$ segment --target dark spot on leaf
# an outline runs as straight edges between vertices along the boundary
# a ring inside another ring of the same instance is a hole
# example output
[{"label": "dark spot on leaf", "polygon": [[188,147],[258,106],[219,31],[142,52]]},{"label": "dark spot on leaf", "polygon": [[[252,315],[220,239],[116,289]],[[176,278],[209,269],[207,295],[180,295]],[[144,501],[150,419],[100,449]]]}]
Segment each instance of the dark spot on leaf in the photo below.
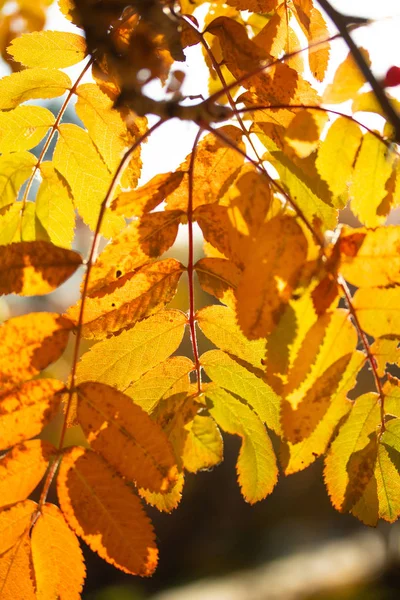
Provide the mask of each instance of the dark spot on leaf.
[{"label": "dark spot on leaf", "polygon": [[117,270],[116,273],[116,277],[118,278],[122,275],[122,271],[121,270]]}]

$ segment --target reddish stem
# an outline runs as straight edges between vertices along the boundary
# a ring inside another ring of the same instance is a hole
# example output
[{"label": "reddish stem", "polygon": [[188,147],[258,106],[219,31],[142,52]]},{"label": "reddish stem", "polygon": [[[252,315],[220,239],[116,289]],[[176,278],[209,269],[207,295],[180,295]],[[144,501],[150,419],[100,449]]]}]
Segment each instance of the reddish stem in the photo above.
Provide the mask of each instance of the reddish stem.
[{"label": "reddish stem", "polygon": [[194,250],[193,227],[193,195],[194,173],[194,166],[195,162],[197,145],[203,130],[200,128],[197,133],[193,145],[188,171],[188,206],[187,210],[188,226],[188,263],[187,268],[189,296],[189,327],[197,380],[197,385],[198,393],[201,393],[201,371],[196,332],[195,315],[194,280]]}]

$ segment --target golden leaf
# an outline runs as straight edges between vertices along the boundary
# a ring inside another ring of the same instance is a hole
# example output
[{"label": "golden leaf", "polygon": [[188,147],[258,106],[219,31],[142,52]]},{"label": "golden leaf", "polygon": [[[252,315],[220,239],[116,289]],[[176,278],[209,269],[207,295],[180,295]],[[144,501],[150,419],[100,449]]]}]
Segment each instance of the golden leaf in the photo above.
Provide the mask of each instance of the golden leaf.
[{"label": "golden leaf", "polygon": [[135,575],[148,576],[152,574],[157,564],[158,553],[155,543],[153,529],[149,520],[145,514],[138,498],[130,488],[101,457],[90,451],[74,446],[64,454],[57,481],[57,490],[61,509],[68,524],[99,556],[122,571]]},{"label": "golden leaf", "polygon": [[215,296],[223,303],[234,309],[236,302],[234,292],[239,282],[241,273],[240,269],[232,262],[228,260],[219,258],[202,258],[193,266],[198,276],[200,285],[204,291]]},{"label": "golden leaf", "polygon": [[381,288],[362,288],[357,291],[353,299],[353,305],[356,311],[362,329],[367,333],[375,337],[379,337],[387,335],[400,335],[400,313],[399,309],[400,291],[399,287],[385,289]]},{"label": "golden leaf", "polygon": [[15,546],[0,556],[0,593],[2,600],[13,600],[20,598],[26,600],[36,600],[34,582],[32,577],[31,550],[30,540],[27,533],[16,543]]},{"label": "golden leaf", "polygon": [[220,463],[223,459],[223,441],[219,430],[214,420],[208,416],[196,415],[192,421],[187,425],[188,433],[184,446],[182,459],[185,469],[190,472],[195,473],[203,469],[208,469]]},{"label": "golden leaf", "polygon": [[46,67],[65,68],[76,64],[84,59],[86,55],[86,46],[85,39],[81,36],[73,33],[62,31],[51,31],[47,30],[28,33],[14,39],[7,50],[14,60],[21,63],[27,67]]},{"label": "golden leaf", "polygon": [[25,500],[7,508],[0,510],[0,554],[2,555],[7,551],[14,547],[29,528],[31,524],[32,517],[37,507],[37,503],[31,500]]},{"label": "golden leaf", "polygon": [[15,152],[17,153],[7,154],[0,157],[0,208],[13,204],[18,194],[19,190],[22,185],[31,174],[37,160],[33,154],[26,152]]},{"label": "golden leaf", "polygon": [[28,150],[38,145],[49,129],[54,123],[55,119],[53,115],[48,109],[38,106],[27,106],[23,105],[9,111],[0,113],[0,152],[4,154],[11,152]]},{"label": "golden leaf", "polygon": [[[358,91],[364,85],[365,80],[354,59],[350,51],[346,58],[338,68],[335,73],[333,82],[327,86],[323,96],[323,102],[325,103],[332,104],[341,103],[354,98]],[[370,61],[368,52],[364,49],[360,48],[366,62],[369,67],[371,63]]]},{"label": "golden leaf", "polygon": [[64,73],[55,69],[35,67],[35,68],[23,70],[5,77],[0,80],[0,110],[7,110],[15,108],[20,104],[28,100],[42,98],[40,99],[54,98],[62,95],[72,86],[71,81],[68,76]]}]

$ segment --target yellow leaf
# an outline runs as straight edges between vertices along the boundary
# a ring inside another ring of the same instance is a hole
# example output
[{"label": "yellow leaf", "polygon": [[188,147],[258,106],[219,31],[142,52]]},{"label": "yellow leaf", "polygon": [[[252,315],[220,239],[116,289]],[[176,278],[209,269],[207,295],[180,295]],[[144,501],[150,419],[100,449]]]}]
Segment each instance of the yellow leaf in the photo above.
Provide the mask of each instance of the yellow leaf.
[{"label": "yellow leaf", "polygon": [[309,54],[309,63],[310,69],[314,77],[320,82],[324,80],[329,63],[330,51],[330,47],[329,43],[321,44],[313,48],[312,45],[318,42],[322,42],[330,37],[330,32],[323,16],[317,8],[313,7],[310,18],[310,25],[309,29],[310,35],[309,39],[310,43]]},{"label": "yellow leaf", "polygon": [[111,387],[100,383],[88,382],[78,385],[78,391],[79,397],[77,414],[78,420],[92,448],[102,456],[122,476],[135,483],[138,487],[143,487],[152,491],[169,491],[176,481],[177,477],[177,471],[176,460],[168,440],[160,426],[152,420],[142,408],[132,402],[131,398]]},{"label": "yellow leaf", "polygon": [[11,152],[28,150],[36,146],[43,138],[50,127],[54,124],[55,118],[53,114],[46,108],[38,106],[20,106],[12,110],[0,113],[0,152],[4,154]]},{"label": "yellow leaf", "polygon": [[[358,94],[355,98],[352,104],[352,113],[361,112],[372,112],[380,115],[386,119],[386,115],[381,105],[377,99],[373,91],[369,91],[364,93]],[[386,89],[385,92],[388,96],[390,100],[390,102],[397,111],[400,111],[400,101],[390,95]]]},{"label": "yellow leaf", "polygon": [[214,383],[223,389],[228,391],[244,400],[255,412],[261,420],[271,429],[280,434],[280,411],[281,399],[272,389],[268,384],[241,365],[233,360],[229,355],[219,350],[212,350],[200,356],[200,362],[206,373]]},{"label": "yellow leaf", "polygon": [[[63,124],[58,127],[59,136],[53,157],[53,166],[64,176],[71,188],[76,208],[87,225],[93,229],[96,225],[101,204],[106,194],[111,181],[111,175],[100,157],[87,132],[74,124]],[[108,210],[105,215],[101,231],[107,238],[116,235],[124,224],[124,220]]]},{"label": "yellow leaf", "polygon": [[396,444],[392,445],[393,438],[385,437],[384,433],[379,444],[375,472],[378,493],[379,517],[391,523],[397,520],[400,515],[400,476],[399,472],[400,466],[400,456],[398,442],[398,434],[399,430],[398,426],[399,420],[388,422],[387,429],[389,433],[396,433]]},{"label": "yellow leaf", "polygon": [[[357,464],[358,476],[355,471],[348,473],[349,463],[352,456],[363,451],[370,444],[371,434],[375,433],[380,420],[380,412],[377,394],[369,393],[358,397],[347,419],[332,444],[325,460],[324,478],[332,503],[337,510],[350,510],[361,496],[373,474],[373,468],[363,472],[360,468],[361,462]],[[368,460],[368,454],[364,454],[364,458]]]},{"label": "yellow leaf", "polygon": [[31,378],[60,357],[66,346],[72,325],[70,321],[55,313],[32,313],[30,314],[11,318],[0,327],[0,334],[2,341],[0,348],[0,391],[12,388],[14,384]]},{"label": "yellow leaf", "polygon": [[177,507],[181,500],[184,483],[184,475],[181,471],[178,475],[178,479],[171,491],[165,493],[157,492],[153,492],[143,489],[138,490],[139,495],[146,501],[146,503],[156,507],[159,511],[169,513]]},{"label": "yellow leaf", "polygon": [[17,197],[19,190],[22,185],[31,174],[34,166],[36,165],[37,160],[34,155],[27,152],[19,152],[6,155],[0,157],[0,208],[13,204]]},{"label": "yellow leaf", "polygon": [[0,294],[9,294],[13,293],[25,296],[41,295],[49,293],[58,287],[71,276],[82,263],[82,257],[75,252],[58,247],[48,242],[40,241],[28,242],[15,243],[0,247]]},{"label": "yellow leaf", "polygon": [[361,352],[355,351],[342,378],[334,393],[332,394],[330,403],[325,413],[310,435],[298,443],[293,444],[289,441],[285,442],[281,450],[281,461],[286,475],[294,473],[303,470],[315,461],[318,456],[324,454],[339,422],[348,413],[351,408],[351,404],[347,398],[347,392],[354,387],[358,374],[365,362],[365,355]]},{"label": "yellow leaf", "polygon": [[[140,134],[138,127],[134,124],[131,129],[128,125],[129,119],[125,121],[121,113],[113,107],[113,100],[101,91],[98,86],[92,83],[80,85],[76,91],[78,98],[76,105],[76,113],[87,129],[90,137],[108,168],[111,174],[115,172],[126,150],[131,147]],[[135,187],[141,174],[140,146],[134,153],[121,179],[121,185],[129,187]]]},{"label": "yellow leaf", "polygon": [[[344,102],[353,99],[359,90],[364,85],[365,80],[354,59],[350,51],[346,58],[337,69],[334,76],[333,82],[327,86],[323,96],[323,103],[335,104]],[[369,67],[371,63],[368,52],[364,49],[360,48],[365,60]]]},{"label": "yellow leaf", "polygon": [[299,110],[292,120],[286,131],[286,139],[289,146],[294,149],[297,155],[301,158],[307,157],[318,147],[319,143],[320,134],[328,119],[327,114],[319,111],[305,110]]},{"label": "yellow leaf", "polygon": [[386,338],[382,337],[383,338],[377,338],[371,346],[371,353],[375,359],[378,376],[383,378],[386,374],[386,364],[395,364],[399,361],[400,353],[398,348],[399,344],[399,340],[391,337]]},{"label": "yellow leaf", "polygon": [[362,133],[360,127],[352,121],[341,116],[331,125],[326,136],[319,149],[315,164],[319,174],[328,185],[335,197],[332,202],[335,207],[342,209],[347,202],[346,194],[343,201],[340,196],[345,193],[352,177],[354,161],[362,139]]},{"label": "yellow leaf", "polygon": [[11,45],[7,48],[7,52],[13,57],[15,61],[22,63],[25,67],[46,67],[65,68],[76,64],[84,59],[86,55],[86,46],[85,39],[81,36],[73,33],[62,31],[37,31],[25,34],[11,41]]},{"label": "yellow leaf", "polygon": [[[87,338],[102,339],[112,333],[117,333],[123,329],[160,310],[174,297],[179,280],[185,269],[181,263],[171,258],[146,265],[134,273],[122,277],[116,282],[101,290],[101,296],[89,297],[85,299],[83,321],[83,335]],[[67,316],[77,324],[79,318],[81,301],[68,311]]]},{"label": "yellow leaf", "polygon": [[1,555],[15,545],[29,528],[31,524],[32,517],[37,507],[36,502],[29,500],[25,500],[7,508],[0,510],[0,553]]},{"label": "yellow leaf", "polygon": [[36,440],[32,440],[17,445],[4,456],[0,461],[0,505],[3,506],[14,504],[27,498],[39,483],[43,477],[47,469],[51,456],[57,451],[54,447],[46,441]]},{"label": "yellow leaf", "polygon": [[59,508],[53,504],[45,503],[41,508],[40,515],[33,528],[31,536],[32,558],[35,576],[37,600],[47,600],[51,598],[57,598],[61,600],[79,600],[82,589],[86,571],[82,552],[77,539],[75,535],[68,526]]},{"label": "yellow leaf", "polygon": [[277,481],[278,473],[274,451],[269,437],[262,423],[255,413],[248,407],[224,390],[216,388],[212,388],[206,391],[207,398],[212,402],[209,408],[210,414],[221,428],[228,433],[237,435],[243,439],[237,463],[238,482],[245,500],[252,504],[264,498],[271,493]]},{"label": "yellow leaf", "polygon": [[400,335],[400,287],[388,288],[390,289],[374,288],[363,288],[358,290],[353,299],[353,305],[356,310],[359,321],[362,328],[365,332],[374,337],[379,337],[387,335]]},{"label": "yellow leaf", "polygon": [[185,469],[194,474],[200,470],[208,469],[219,464],[223,459],[223,441],[219,430],[214,420],[208,416],[196,415],[187,427],[188,433],[185,443],[182,458]]},{"label": "yellow leaf", "polygon": [[365,228],[354,230],[347,228],[342,229],[338,245],[340,256],[340,272],[349,283],[358,287],[374,287],[387,286],[400,283],[400,226],[387,226],[373,230],[369,230]]},{"label": "yellow leaf", "polygon": [[385,145],[371,133],[367,132],[364,136],[357,158],[354,169],[353,181],[350,187],[351,200],[351,209],[364,225],[368,227],[376,227],[384,223],[387,215],[387,211],[386,207],[381,208],[381,204],[387,193],[386,185],[392,174],[392,169],[394,157],[388,153]]},{"label": "yellow leaf", "polygon": [[223,303],[233,309],[235,305],[235,299],[234,292],[239,282],[241,273],[239,268],[232,262],[228,260],[219,258],[201,258],[194,266],[199,279],[199,283],[204,291],[215,296]]},{"label": "yellow leaf", "polygon": [[20,598],[26,600],[36,600],[37,597],[35,593],[34,582],[32,577],[31,548],[30,540],[27,533],[16,543],[15,546],[0,556],[0,595],[3,600],[13,600]]},{"label": "yellow leaf", "polygon": [[196,319],[205,336],[220,349],[235,356],[258,369],[262,369],[263,361],[265,354],[265,340],[248,340],[237,325],[234,313],[231,309],[217,305],[202,308],[196,314]]},{"label": "yellow leaf", "polygon": [[137,496],[104,460],[93,452],[82,448],[73,447],[64,454],[57,481],[57,491],[61,509],[68,524],[99,556],[122,571],[135,575],[148,576],[152,574],[157,564],[158,552],[155,544],[153,528],[141,505]]},{"label": "yellow leaf", "polygon": [[82,358],[78,365],[77,374],[77,382],[96,380],[113,386],[124,391],[132,381],[136,381],[145,373],[169,357],[180,345],[187,321],[186,315],[178,310],[165,310],[136,324],[133,328],[118,335],[100,342],[91,348]]},{"label": "yellow leaf", "polygon": [[1,447],[6,448],[39,434],[43,428],[57,414],[61,399],[60,392],[64,390],[66,386],[63,382],[51,379],[41,379],[26,382],[11,390],[0,395],[0,433]]},{"label": "yellow leaf", "polygon": [[120,278],[134,271],[152,259],[158,257],[166,251],[175,241],[179,225],[184,214],[181,210],[175,211],[162,211],[146,215],[139,220],[134,221],[107,245],[92,268],[89,280],[89,296],[95,296],[107,285],[115,282]]},{"label": "yellow leaf", "polygon": [[36,216],[49,237],[50,241],[62,247],[70,248],[74,237],[75,217],[75,212],[70,191],[65,181],[50,162],[45,162],[40,165],[40,170],[42,181],[36,196],[35,207],[36,205]]},{"label": "yellow leaf", "polygon": [[[193,196],[193,210],[199,206],[216,202],[224,193],[232,182],[238,171],[245,159],[239,153],[216,138],[213,134],[209,134],[197,145],[194,169]],[[179,186],[167,198],[168,209],[180,209],[187,212],[188,198],[188,176],[186,175],[182,180]],[[241,130],[231,125],[227,125],[218,129],[219,133],[226,137],[243,151],[244,147]],[[190,154],[179,168],[179,171],[188,172],[191,156]]]},{"label": "yellow leaf", "polygon": [[35,68],[23,70],[2,78],[0,81],[0,110],[7,110],[15,108],[22,103],[28,100],[42,98],[40,99],[54,98],[62,95],[72,86],[70,78],[64,73],[55,69],[34,67]]},{"label": "yellow leaf", "polygon": [[189,374],[195,369],[194,364],[189,358],[182,356],[176,356],[168,359],[147,372],[124,391],[126,395],[130,396],[139,406],[148,413],[152,413],[162,399],[183,392],[188,392],[190,385]]},{"label": "yellow leaf", "polygon": [[267,336],[278,322],[279,316],[284,306],[289,300],[298,280],[300,272],[307,255],[307,241],[300,227],[294,218],[287,216],[273,218],[260,229],[257,241],[251,254],[248,258],[239,284],[236,291],[238,323],[246,336],[251,339],[255,339]]},{"label": "yellow leaf", "polygon": [[14,239],[18,231],[20,225],[21,215],[21,206],[19,202],[15,202],[15,203],[8,206],[6,210],[3,210],[0,216],[0,238],[1,244],[7,244],[11,243]]},{"label": "yellow leaf", "polygon": [[128,192],[122,192],[113,202],[111,207],[117,214],[129,217],[139,217],[155,208],[173,192],[180,184],[184,176],[184,171],[177,171],[173,173],[158,174],[143,186],[135,190]]}]

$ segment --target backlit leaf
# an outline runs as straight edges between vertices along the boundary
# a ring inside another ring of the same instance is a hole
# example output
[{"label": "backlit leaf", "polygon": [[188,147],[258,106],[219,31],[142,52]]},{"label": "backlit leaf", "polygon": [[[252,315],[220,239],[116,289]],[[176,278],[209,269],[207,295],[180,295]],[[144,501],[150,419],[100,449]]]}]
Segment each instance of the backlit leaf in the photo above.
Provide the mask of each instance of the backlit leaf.
[{"label": "backlit leaf", "polygon": [[57,491],[61,509],[70,527],[96,552],[105,560],[124,572],[144,576],[151,575],[157,564],[158,553],[155,543],[153,529],[149,520],[145,514],[138,498],[128,486],[102,458],[93,452],[74,446],[64,454],[57,481]]},{"label": "backlit leaf", "polygon": [[222,351],[218,350],[212,350],[202,355],[200,359],[201,364],[209,378],[220,387],[228,391],[246,401],[264,423],[271,429],[278,433],[280,432],[280,410],[281,400],[269,385],[235,361]]},{"label": "backlit leaf", "polygon": [[24,296],[41,295],[49,293],[59,286],[71,276],[82,263],[82,257],[75,252],[58,247],[48,242],[40,241],[28,242],[15,243],[0,247],[0,294],[7,294],[14,293]]},{"label": "backlit leaf", "polygon": [[5,207],[13,203],[17,198],[19,190],[22,185],[28,178],[31,174],[37,160],[34,155],[27,152],[17,152],[19,153],[7,154],[0,157],[0,208]]},{"label": "backlit leaf", "polygon": [[189,358],[182,356],[178,356],[170,358],[153,368],[128,387],[124,392],[133,399],[133,401],[148,413],[152,412],[162,398],[188,391],[190,386],[189,373],[195,369],[194,364]]},{"label": "backlit leaf", "polygon": [[400,335],[400,288],[396,287],[387,289],[377,288],[363,288],[358,290],[355,295],[353,301],[361,327],[367,333],[375,337],[379,337],[387,335]]},{"label": "backlit leaf", "polygon": [[55,448],[47,442],[39,440],[32,440],[17,445],[4,456],[0,460],[0,505],[3,506],[14,504],[27,498],[39,483],[44,475],[48,466],[51,455],[56,452]]},{"label": "backlit leaf", "polygon": [[[341,103],[354,98],[356,94],[364,84],[365,80],[354,59],[350,51],[344,61],[337,69],[334,76],[333,82],[327,86],[323,96],[323,102],[325,103],[332,104]],[[361,51],[368,65],[370,65],[369,55],[367,51],[361,48]]]},{"label": "backlit leaf", "polygon": [[233,262],[219,258],[203,258],[198,261],[194,267],[198,276],[200,284],[203,290],[213,295],[231,308],[234,308],[235,302],[234,290],[236,289],[240,279],[241,271]]},{"label": "backlit leaf", "polygon": [[195,473],[200,470],[210,468],[220,463],[223,459],[223,441],[219,430],[214,420],[208,416],[196,415],[194,419],[190,422],[188,434],[185,443],[183,455],[183,463],[186,470]]},{"label": "backlit leaf", "polygon": [[14,384],[31,378],[59,358],[65,349],[72,324],[69,320],[55,313],[32,313],[30,314],[11,318],[0,327],[0,333],[2,341],[0,348],[0,390],[10,389]]},{"label": "backlit leaf", "polygon": [[304,158],[308,156],[318,147],[319,143],[320,134],[328,119],[327,114],[319,111],[305,110],[305,109],[297,112],[286,131],[286,139],[289,146],[294,149],[296,153],[300,158]]},{"label": "backlit leaf", "polygon": [[26,382],[17,387],[0,395],[0,442],[2,448],[6,448],[39,434],[43,428],[56,414],[61,400],[60,392],[64,390],[66,386],[63,382],[51,379],[40,379]]},{"label": "backlit leaf", "polygon": [[86,54],[86,46],[85,39],[81,36],[73,33],[62,31],[50,31],[38,31],[25,34],[13,40],[7,51],[16,61],[21,63],[27,67],[47,67],[63,68],[71,66],[83,60]]},{"label": "backlit leaf", "polygon": [[183,336],[187,318],[185,314],[177,310],[165,310],[137,324],[133,328],[118,335],[100,342],[83,355],[81,360],[78,364],[77,377],[79,382],[96,380],[113,386],[124,391],[132,381],[136,381],[145,373],[169,357],[179,346]]},{"label": "backlit leaf", "polygon": [[350,189],[352,199],[351,206],[352,210],[362,223],[368,227],[377,227],[385,222],[388,211],[385,207],[381,208],[381,204],[387,193],[386,185],[392,173],[393,156],[387,154],[387,149],[385,145],[371,133],[367,132],[364,136],[357,158],[354,169],[353,180]]},{"label": "backlit leaf", "polygon": [[40,165],[40,172],[42,180],[38,192],[37,192],[35,205],[37,218],[49,237],[51,242],[62,247],[71,247],[72,241],[74,236],[75,216],[75,212],[70,191],[65,181],[50,162],[45,162]]},{"label": "backlit leaf", "polygon": [[207,398],[211,401],[209,408],[210,414],[221,428],[228,433],[237,435],[243,439],[237,463],[238,482],[245,500],[252,504],[266,497],[274,489],[278,474],[275,456],[271,442],[264,427],[256,414],[247,406],[222,389],[211,388],[206,391]]},{"label": "backlit leaf", "polygon": [[321,82],[324,80],[328,66],[330,54],[330,48],[329,43],[319,45],[313,48],[312,45],[322,41],[326,40],[331,36],[326,22],[319,10],[313,6],[310,19],[310,34],[309,63],[310,69],[314,77]]},{"label": "backlit leaf", "polygon": [[0,593],[2,600],[15,600],[15,598],[24,598],[24,600],[36,600],[35,590],[32,575],[31,552],[30,554],[31,547],[30,540],[27,533],[15,544],[15,546],[0,556]]},{"label": "backlit leaf", "polygon": [[163,431],[147,414],[142,408],[132,402],[131,398],[111,387],[100,383],[89,382],[78,385],[79,398],[77,414],[78,420],[92,448],[97,452],[125,478],[136,483],[137,487],[143,487],[152,491],[169,491],[176,481],[177,477],[177,471],[176,462],[170,445]]},{"label": "backlit leaf", "polygon": [[53,504],[45,503],[41,508],[39,517],[34,526],[31,537],[32,551],[32,559],[35,576],[37,600],[46,600],[52,597],[62,600],[79,600],[85,576],[85,569],[82,552],[77,539],[75,535],[68,526],[59,508]]},{"label": "backlit leaf", "polygon": [[[116,333],[127,326],[131,327],[138,321],[160,310],[174,297],[179,280],[184,270],[183,264],[174,259],[170,258],[143,267],[135,273],[119,278],[117,282],[103,289],[100,296],[86,298],[84,306],[83,323],[83,337],[101,339],[112,333]],[[73,321],[77,323],[80,311],[81,301],[66,313]]]},{"label": "backlit leaf", "polygon": [[184,483],[184,475],[181,471],[178,475],[178,479],[173,488],[168,492],[151,492],[142,488],[143,489],[138,490],[140,496],[150,505],[156,507],[159,511],[168,513],[177,508],[181,500]]},{"label": "backlit leaf", "polygon": [[20,106],[12,110],[0,113],[0,153],[4,153],[19,151],[28,150],[36,146],[43,138],[48,130],[54,123],[55,119],[52,113],[48,109],[38,106]]},{"label": "backlit leaf", "polygon": [[0,510],[0,553],[1,555],[8,550],[14,547],[22,536],[30,527],[32,517],[37,507],[36,502],[29,500],[25,500],[7,508]]},{"label": "backlit leaf", "polygon": [[386,364],[396,364],[400,357],[400,352],[398,348],[399,344],[399,340],[395,338],[383,338],[377,338],[371,346],[371,352],[376,362],[377,372],[379,377],[384,377],[386,373]]},{"label": "backlit leaf", "polygon": [[[96,225],[101,203],[104,199],[111,180],[111,175],[100,157],[87,132],[74,124],[63,124],[58,127],[59,136],[53,157],[53,165],[65,178],[71,188],[76,208],[87,225],[93,229]],[[103,223],[102,232],[107,237],[113,237],[122,227],[124,220],[107,210]]]},{"label": "backlit leaf", "polygon": [[54,69],[35,67],[35,68],[23,70],[5,77],[0,80],[0,110],[9,110],[28,100],[42,98],[40,99],[54,98],[62,95],[72,86],[70,78],[63,72]]}]

